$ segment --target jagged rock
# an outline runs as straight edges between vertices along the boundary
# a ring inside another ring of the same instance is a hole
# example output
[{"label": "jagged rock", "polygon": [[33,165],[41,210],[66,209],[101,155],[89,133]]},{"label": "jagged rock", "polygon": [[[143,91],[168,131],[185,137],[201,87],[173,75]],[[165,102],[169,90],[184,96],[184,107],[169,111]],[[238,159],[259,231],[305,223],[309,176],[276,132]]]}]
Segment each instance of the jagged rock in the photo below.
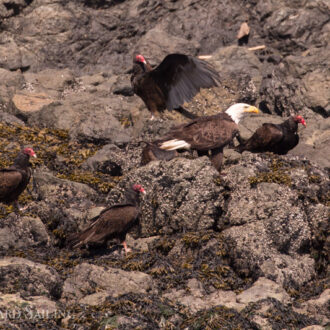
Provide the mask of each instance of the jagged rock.
[{"label": "jagged rock", "polygon": [[220,73],[221,77],[224,81],[231,79],[238,81],[237,96],[237,101],[241,101],[247,103],[255,103],[258,97],[258,91],[260,88],[262,77],[262,65],[255,54],[245,48],[237,46],[228,46],[218,50],[212,54],[211,62]]},{"label": "jagged rock", "polygon": [[287,116],[293,111],[304,115],[307,117],[312,117],[311,110],[322,115],[327,119],[330,107],[328,94],[329,84],[328,73],[323,69],[325,64],[330,62],[323,50],[312,48],[305,53],[297,55],[295,54],[287,58],[278,66],[267,68],[262,83],[260,90],[262,97],[261,108],[266,111],[276,114],[284,114]]},{"label": "jagged rock", "polygon": [[126,144],[130,139],[130,128],[125,129],[115,116],[112,106],[108,106],[108,99],[95,99],[92,103],[89,94],[74,94],[62,102],[56,102],[40,109],[39,111],[32,113],[28,120],[30,124],[43,127],[48,127],[69,130],[72,137],[85,141],[104,143]]},{"label": "jagged rock", "polygon": [[188,281],[187,286],[188,290],[176,290],[174,289],[169,292],[164,294],[163,296],[171,300],[176,301],[188,307],[194,313],[204,309],[208,309],[218,305],[227,307],[228,308],[233,308],[238,310],[242,310],[245,306],[243,303],[237,302],[237,298],[236,294],[232,291],[218,290],[214,292],[209,295],[206,294],[200,282],[193,278]]},{"label": "jagged rock", "polygon": [[68,69],[59,70],[55,69],[46,69],[36,73],[32,73],[28,72],[24,73],[24,77],[26,82],[30,88],[40,91],[46,91],[51,94],[53,90],[59,93],[64,91],[67,87],[72,86],[76,83],[73,72]]},{"label": "jagged rock", "polygon": [[138,53],[142,54],[150,61],[151,65],[158,65],[163,59],[167,54],[173,53],[177,53],[190,54],[194,55],[195,51],[200,47],[199,43],[195,41],[191,41],[169,34],[165,31],[158,27],[155,27],[147,32],[140,40],[134,51],[132,55]]},{"label": "jagged rock", "polygon": [[99,197],[95,190],[84,184],[72,181],[61,179],[54,176],[49,171],[35,171],[34,178],[39,201],[32,203],[29,207],[30,210],[37,214],[52,232],[56,238],[55,242],[63,244],[67,234],[73,231],[76,231],[84,227],[92,217],[96,215],[92,211]]},{"label": "jagged rock", "polygon": [[42,108],[51,104],[55,101],[54,100],[44,93],[18,93],[13,96],[13,97],[12,101],[18,111],[17,111],[16,115],[20,115],[21,117],[26,118],[28,117],[29,113],[31,113],[42,110]]},{"label": "jagged rock", "polygon": [[23,67],[20,51],[20,50],[13,38],[8,35],[7,35],[5,39],[5,41],[0,47],[0,65],[1,67],[11,71],[16,70],[17,70]]},{"label": "jagged rock", "polygon": [[[328,265],[329,163],[329,14],[330,6],[327,0],[294,1],[270,0],[225,1],[207,0],[161,1],[157,0],[103,1],[3,0],[0,4],[0,123],[23,125],[23,129],[15,126],[0,132],[1,162],[5,167],[11,159],[11,152],[25,144],[33,146],[42,157],[35,162],[37,185],[33,201],[25,201],[28,216],[0,215],[0,243],[3,254],[27,257],[0,267],[3,302],[14,301],[32,306],[32,301],[51,310],[61,294],[61,280],[43,264],[53,265],[63,279],[75,286],[57,306],[65,312],[59,319],[47,318],[35,320],[12,319],[0,325],[15,328],[100,327],[135,328],[193,328],[197,323],[201,327],[282,329],[324,325],[328,322],[327,291],[322,294]],[[279,157],[269,154],[239,153],[226,148],[223,173],[219,177],[206,157],[192,160],[196,155],[186,152],[169,162],[154,162],[140,167],[141,152],[145,141],[152,141],[167,133],[170,127],[188,121],[175,111],[165,111],[163,117],[152,120],[141,99],[132,93],[130,79],[134,51],[140,51],[156,65],[170,52],[182,52],[192,55],[211,55],[208,59],[220,72],[222,86],[203,90],[184,108],[197,115],[213,115],[239,101],[256,104],[263,112],[259,116],[246,118],[239,126],[245,138],[266,121],[281,122],[292,113],[304,115],[308,128],[299,130],[300,142],[287,156]],[[93,284],[93,280],[78,273],[87,258],[84,251],[64,247],[66,236],[81,229],[105,207],[122,200],[121,192],[133,181],[144,184],[147,194],[142,202],[141,233],[131,232],[127,239],[134,252],[125,258],[115,254],[91,257],[87,268],[95,270],[101,292]],[[112,298],[105,264],[126,271],[119,281],[131,278],[131,269],[140,269],[151,289]],[[31,125],[42,128],[67,129],[70,135],[67,144],[101,150],[80,166],[74,152],[69,165],[59,150],[49,142],[47,130],[28,130]],[[257,281],[269,281],[285,295],[282,286],[290,295],[291,302],[253,296],[245,309],[229,309],[215,304],[241,307],[234,290],[243,295],[255,290]],[[116,176],[109,186],[118,185],[106,195],[82,184],[56,178],[60,176],[97,186],[87,175],[102,173],[101,177]],[[237,47],[236,33],[243,21],[248,21],[250,33],[248,46]],[[171,294],[171,300],[165,299],[164,294]],[[49,168],[40,170],[41,162]],[[0,303],[0,314],[6,308]],[[81,310],[79,303],[87,304]],[[77,291],[78,297],[69,296]]]},{"label": "jagged rock", "polygon": [[[24,300],[18,292],[14,294],[4,294],[0,295],[0,308],[5,307],[7,311],[11,311],[12,313],[16,313],[16,316],[21,318],[26,317],[33,317],[34,315],[36,318],[38,313],[41,317],[45,315],[45,317],[49,316],[57,311],[57,306],[56,302],[51,300],[44,296],[30,296],[25,299]],[[12,317],[15,318],[13,314]]]},{"label": "jagged rock", "polygon": [[242,312],[243,315],[250,315],[252,320],[257,323],[260,328],[265,329],[284,328],[289,326],[293,328],[298,328],[300,329],[306,326],[312,325],[316,323],[316,320],[313,318],[303,314],[295,311],[291,304],[282,303],[276,299],[272,298],[266,298],[268,299],[263,299],[257,302],[251,302]]},{"label": "jagged rock", "polygon": [[328,309],[330,298],[330,289],[325,289],[318,298],[312,299],[309,300],[301,304],[301,307],[295,308],[296,313],[297,312],[302,313],[309,315],[313,315],[322,325],[325,325],[329,323],[329,318]]},{"label": "jagged rock", "polygon": [[122,169],[124,165],[125,152],[113,144],[108,144],[110,145],[106,145],[92,156],[85,161],[83,165],[83,168],[89,169],[94,171],[98,171],[109,174],[115,176],[122,176]]},{"label": "jagged rock", "polygon": [[24,83],[24,79],[23,75],[19,70],[17,71],[10,71],[3,68],[0,68],[0,77],[2,84],[3,85],[7,87],[21,88],[22,87]]},{"label": "jagged rock", "polygon": [[8,125],[9,124],[18,124],[22,126],[24,126],[25,125],[23,121],[12,115],[6,112],[0,111],[0,122],[4,123]]},{"label": "jagged rock", "polygon": [[154,242],[161,238],[159,237],[161,236],[153,236],[151,237],[134,239],[129,233],[126,237],[126,241],[128,245],[132,249],[140,251],[145,252],[150,250],[149,246]]},{"label": "jagged rock", "polygon": [[[119,186],[123,188],[134,183],[139,183],[146,189],[147,193],[146,197],[141,201],[141,214],[140,218],[141,230],[142,235],[153,235],[163,233],[172,233],[186,231],[206,230],[212,228],[216,225],[219,215],[221,211],[217,200],[220,196],[221,188],[215,183],[218,177],[218,173],[214,168],[207,157],[203,157],[194,160],[190,160],[182,158],[177,158],[168,162],[156,161],[150,163],[146,166],[132,170],[129,174],[124,177]],[[119,191],[115,189],[110,192],[109,200],[114,202],[119,199]]]},{"label": "jagged rock", "polygon": [[25,296],[50,296],[56,299],[58,299],[61,293],[62,287],[62,282],[57,272],[52,268],[43,264],[33,262],[27,259],[14,257],[5,257],[0,260],[0,274],[1,290],[3,293],[8,292],[12,293],[19,292]]},{"label": "jagged rock", "polygon": [[5,219],[2,219],[1,223],[0,234],[0,248],[4,250],[8,250],[13,248],[20,249],[24,249],[36,246],[47,246],[50,240],[45,226],[42,221],[38,218],[28,217],[19,217],[18,219],[16,215],[13,214]]},{"label": "jagged rock", "polygon": [[[269,17],[266,20],[264,28],[269,33],[270,37],[277,39],[279,43],[278,47],[281,48],[300,47],[304,49],[307,45],[317,43],[321,44],[325,42],[326,33],[315,33],[314,31],[320,31],[328,19],[325,6],[323,7],[321,3],[314,2],[307,8],[294,8],[287,6],[282,6],[278,9],[273,11]],[[311,33],[306,33],[306,31],[312,31]]]},{"label": "jagged rock", "polygon": [[[229,168],[226,178],[229,184],[230,198],[223,209],[222,218],[235,225],[222,231],[228,245],[228,250],[235,268],[245,274],[262,274],[278,283],[290,286],[302,286],[314,277],[315,273],[314,269],[315,263],[308,253],[312,243],[312,234],[315,230],[309,221],[309,217],[300,201],[301,195],[300,189],[304,189],[309,183],[310,174],[307,166],[299,165],[299,161],[293,168],[289,167],[287,172],[281,164],[277,173],[275,168],[271,169],[265,164],[265,157],[262,162],[257,154],[244,153],[242,157],[243,167],[240,163]],[[262,180],[284,180],[283,183],[261,182],[253,186],[254,180],[258,181],[258,177]],[[323,173],[320,177],[320,181],[326,182],[327,173]],[[223,224],[220,220],[217,225],[222,228]],[[312,191],[312,184],[307,191]],[[283,161],[290,158],[282,157]]]},{"label": "jagged rock", "polygon": [[246,304],[271,297],[274,298],[283,303],[289,303],[290,299],[289,295],[285,291],[285,290],[276,283],[265,278],[261,277],[253,284],[252,287],[244,291],[237,296],[237,302],[239,303]]},{"label": "jagged rock", "polygon": [[144,293],[153,290],[153,285],[152,278],[148,275],[144,273],[135,271],[129,272],[118,269],[107,267],[101,267],[86,263],[84,263],[75,267],[73,273],[64,283],[62,298],[62,302],[77,302],[90,305],[97,305],[105,301],[106,297],[116,297],[128,293]]},{"label": "jagged rock", "polygon": [[246,307],[251,302],[255,302],[270,297],[274,298],[285,304],[290,303],[290,298],[283,288],[274,282],[264,278],[260,278],[254,283],[252,287],[237,295],[233,291],[217,290],[211,294],[207,295],[202,286],[195,278],[189,280],[187,284],[188,292],[187,294],[187,290],[173,290],[163,295],[165,297],[171,300],[177,301],[186,306],[194,313],[204,309],[208,309],[212,307],[220,305],[240,311]]},{"label": "jagged rock", "polygon": [[29,5],[29,1],[27,0],[3,0],[0,6],[0,16],[2,19],[5,18],[17,15],[26,7]]},{"label": "jagged rock", "polygon": [[39,198],[48,202],[55,201],[60,198],[64,198],[72,203],[72,200],[76,200],[78,202],[85,199],[92,199],[96,197],[96,192],[91,188],[85,184],[68,180],[58,178],[54,176],[48,171],[41,171],[43,170],[34,172],[34,178],[37,189],[38,196]]}]

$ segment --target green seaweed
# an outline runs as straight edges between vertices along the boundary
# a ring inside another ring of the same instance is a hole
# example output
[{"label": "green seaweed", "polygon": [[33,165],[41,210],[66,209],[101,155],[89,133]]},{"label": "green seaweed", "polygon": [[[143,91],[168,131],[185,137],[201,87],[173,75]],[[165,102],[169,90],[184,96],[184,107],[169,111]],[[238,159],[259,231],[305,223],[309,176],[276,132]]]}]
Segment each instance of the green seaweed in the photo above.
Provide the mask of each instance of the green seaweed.
[{"label": "green seaweed", "polygon": [[278,158],[273,156],[274,157],[271,161],[271,164],[268,172],[260,172],[255,176],[249,177],[248,179],[251,186],[254,187],[259,183],[265,182],[270,183],[275,183],[285,185],[291,187],[292,183],[292,180],[289,173],[289,168],[287,168],[283,162]]}]

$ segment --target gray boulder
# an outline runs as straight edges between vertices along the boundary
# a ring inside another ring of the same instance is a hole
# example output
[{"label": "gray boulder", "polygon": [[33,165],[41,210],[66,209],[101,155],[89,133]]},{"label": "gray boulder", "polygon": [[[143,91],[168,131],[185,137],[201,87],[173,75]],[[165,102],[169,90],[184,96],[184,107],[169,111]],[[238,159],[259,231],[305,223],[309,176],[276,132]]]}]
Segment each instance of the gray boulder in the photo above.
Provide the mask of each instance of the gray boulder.
[{"label": "gray boulder", "polygon": [[47,246],[50,240],[45,226],[42,221],[38,218],[26,217],[18,217],[12,213],[11,215],[7,217],[1,221],[0,235],[0,248],[4,250],[13,249],[24,249],[39,246]]},{"label": "gray boulder", "polygon": [[[146,189],[147,193],[141,204],[141,214],[140,218],[141,234],[148,236],[163,233],[172,233],[186,231],[193,231],[204,230],[212,228],[216,225],[220,211],[218,199],[221,199],[221,193],[222,189],[217,185],[218,173],[212,165],[207,157],[204,157],[193,160],[178,158],[174,159],[168,162],[156,161],[150,163],[146,166],[130,171],[119,184],[118,187],[124,189],[134,183],[139,183]],[[120,190],[114,189],[109,194],[108,200],[112,203],[120,199]]]},{"label": "gray boulder", "polygon": [[257,56],[246,48],[235,46],[229,46],[227,47],[221,48],[212,54],[211,62],[219,72],[225,84],[230,79],[238,81],[237,92],[236,96],[238,100],[253,104],[257,101],[258,93],[262,79],[262,65]]},{"label": "gray boulder", "polygon": [[4,293],[12,293],[19,292],[27,296],[46,296],[58,299],[61,293],[62,287],[62,282],[60,277],[56,271],[52,268],[43,264],[33,262],[27,259],[14,257],[7,257],[0,259],[0,273],[1,291]]},{"label": "gray boulder", "polygon": [[133,54],[140,53],[146,57],[150,61],[152,65],[158,65],[163,59],[167,54],[174,53],[192,54],[193,55],[200,46],[198,42],[194,41],[190,41],[184,38],[169,34],[164,30],[156,26],[150,30],[140,39],[138,44],[135,49]]},{"label": "gray boulder", "polygon": [[304,313],[312,314],[318,322],[325,326],[329,323],[329,318],[328,307],[330,299],[330,291],[329,289],[325,289],[318,297],[314,297],[301,304],[301,306],[295,309],[297,312]]},{"label": "gray boulder", "polygon": [[91,170],[109,174],[113,176],[121,176],[123,169],[125,165],[125,161],[126,153],[115,145],[111,144],[108,144],[98,151],[91,157],[86,160],[82,166],[83,168]]},{"label": "gray boulder", "polygon": [[7,125],[10,124],[10,125],[14,124],[18,124],[19,125],[24,126],[24,122],[13,115],[10,114],[6,112],[0,111],[0,122],[1,122]]},{"label": "gray boulder", "polygon": [[77,231],[86,224],[91,217],[96,215],[89,211],[94,208],[99,195],[91,188],[85,184],[57,178],[47,171],[37,171],[34,176],[37,193],[39,201],[33,202],[29,206],[29,210],[37,214],[47,226],[54,236],[56,243],[63,243],[66,239],[67,234],[73,231]]},{"label": "gray boulder", "polygon": [[[319,194],[312,191],[316,188],[308,182],[311,175],[307,167],[299,167],[299,160],[296,167],[286,169],[279,163],[278,168],[263,156],[262,162],[258,154],[243,153],[242,162],[229,168],[227,174],[226,179],[231,189],[230,198],[223,207],[225,211],[217,224],[221,228],[229,222],[233,225],[229,228],[224,230],[223,234],[228,246],[228,251],[235,269],[245,275],[253,273],[265,276],[270,279],[286,286],[296,286],[301,287],[315,276],[315,261],[308,253],[311,248],[315,227],[309,219],[311,215],[304,207],[301,201],[301,189],[305,189],[313,196]],[[320,181],[326,184],[328,176],[324,172],[320,177]],[[288,156],[276,160],[281,161],[290,160]],[[317,217],[322,222],[326,221],[324,217]]]},{"label": "gray boulder", "polygon": [[116,297],[128,293],[145,293],[153,290],[153,282],[151,277],[145,273],[133,271],[129,272],[114,268],[106,267],[102,267],[86,263],[83,263],[75,267],[72,275],[65,280],[63,288],[62,301],[68,303],[78,302],[82,304],[93,305],[98,305],[105,301],[107,297]]}]

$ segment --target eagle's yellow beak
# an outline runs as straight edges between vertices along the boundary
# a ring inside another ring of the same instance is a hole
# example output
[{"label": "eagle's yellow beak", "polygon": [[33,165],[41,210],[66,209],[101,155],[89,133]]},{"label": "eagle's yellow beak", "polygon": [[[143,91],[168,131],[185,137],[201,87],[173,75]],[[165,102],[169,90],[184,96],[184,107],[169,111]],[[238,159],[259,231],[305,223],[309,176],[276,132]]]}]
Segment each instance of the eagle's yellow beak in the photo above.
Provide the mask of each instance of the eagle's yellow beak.
[{"label": "eagle's yellow beak", "polygon": [[249,106],[245,111],[244,109],[244,112],[253,113],[259,113],[259,109],[253,106]]}]

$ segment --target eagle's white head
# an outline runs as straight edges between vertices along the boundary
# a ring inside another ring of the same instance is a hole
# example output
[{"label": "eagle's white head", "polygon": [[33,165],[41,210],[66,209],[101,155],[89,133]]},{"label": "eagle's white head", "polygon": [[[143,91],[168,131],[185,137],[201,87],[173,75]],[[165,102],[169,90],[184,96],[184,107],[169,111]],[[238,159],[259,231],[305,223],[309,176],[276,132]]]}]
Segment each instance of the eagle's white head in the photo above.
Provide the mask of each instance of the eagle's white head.
[{"label": "eagle's white head", "polygon": [[249,113],[259,113],[259,109],[255,107],[248,104],[242,103],[238,103],[231,106],[225,111],[233,120],[237,125],[241,119],[246,115]]}]

